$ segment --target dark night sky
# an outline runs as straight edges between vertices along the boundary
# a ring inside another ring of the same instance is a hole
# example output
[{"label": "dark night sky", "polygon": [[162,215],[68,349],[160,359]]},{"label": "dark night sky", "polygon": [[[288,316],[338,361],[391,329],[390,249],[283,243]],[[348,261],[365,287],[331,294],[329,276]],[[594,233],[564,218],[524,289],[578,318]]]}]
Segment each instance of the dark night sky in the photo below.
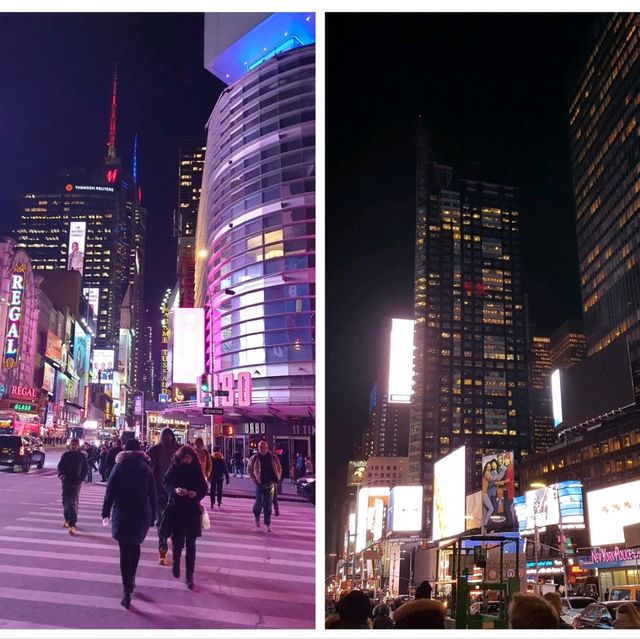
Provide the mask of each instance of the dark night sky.
[{"label": "dark night sky", "polygon": [[376,374],[380,321],[385,315],[413,317],[416,113],[425,114],[434,160],[457,168],[469,162],[482,163],[482,180],[515,185],[519,191],[524,278],[532,323],[541,329],[553,329],[569,316],[579,317],[580,309],[567,123],[567,79],[577,47],[590,20],[588,15],[503,14],[463,15],[432,14],[338,15],[327,15],[327,239],[327,473],[327,503],[345,479],[346,462],[367,419],[369,393]]},{"label": "dark night sky", "polygon": [[63,14],[2,14],[0,21],[0,176],[0,235],[11,234],[18,215],[16,198],[26,192],[56,183],[67,170],[84,167],[99,168],[106,154],[109,120],[113,62],[118,62],[118,99],[116,149],[130,170],[134,133],[139,133],[138,155],[139,178],[148,215],[147,257],[145,303],[153,313],[155,327],[162,292],[175,281],[175,241],[172,235],[171,216],[177,200],[178,149],[181,142],[191,137],[204,137],[204,127],[223,85],[203,68],[203,14]]}]

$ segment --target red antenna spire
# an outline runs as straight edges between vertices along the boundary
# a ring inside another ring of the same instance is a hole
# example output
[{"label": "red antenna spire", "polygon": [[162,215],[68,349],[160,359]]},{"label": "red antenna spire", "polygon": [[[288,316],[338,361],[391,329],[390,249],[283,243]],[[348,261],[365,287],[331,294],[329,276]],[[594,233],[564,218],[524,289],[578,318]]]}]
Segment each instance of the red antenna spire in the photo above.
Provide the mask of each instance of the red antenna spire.
[{"label": "red antenna spire", "polygon": [[109,127],[109,135],[107,159],[112,161],[116,159],[115,141],[116,127],[116,106],[117,84],[117,63],[114,63],[113,84],[111,106],[111,113]]}]

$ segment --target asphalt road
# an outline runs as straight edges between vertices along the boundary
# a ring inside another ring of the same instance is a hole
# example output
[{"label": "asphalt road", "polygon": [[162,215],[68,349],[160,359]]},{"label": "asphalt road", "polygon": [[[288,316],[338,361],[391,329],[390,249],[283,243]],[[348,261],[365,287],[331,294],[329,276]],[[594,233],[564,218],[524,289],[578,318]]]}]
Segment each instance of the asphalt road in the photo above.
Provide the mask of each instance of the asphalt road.
[{"label": "asphalt road", "polygon": [[252,499],[223,497],[223,507],[212,512],[205,498],[213,526],[198,540],[194,591],[187,591],[183,579],[172,578],[171,568],[158,565],[156,530],[150,530],[143,545],[131,607],[128,611],[119,604],[122,595],[117,544],[101,523],[100,512],[104,495],[104,483],[84,484],[81,491],[77,537],[71,537],[63,526],[60,483],[57,477],[56,466],[62,451],[49,450],[44,470],[32,469],[28,474],[0,468],[0,630],[12,628],[141,629],[314,628],[315,557],[314,508],[308,503],[280,502],[281,517],[272,519],[273,533],[255,527],[251,510]]}]

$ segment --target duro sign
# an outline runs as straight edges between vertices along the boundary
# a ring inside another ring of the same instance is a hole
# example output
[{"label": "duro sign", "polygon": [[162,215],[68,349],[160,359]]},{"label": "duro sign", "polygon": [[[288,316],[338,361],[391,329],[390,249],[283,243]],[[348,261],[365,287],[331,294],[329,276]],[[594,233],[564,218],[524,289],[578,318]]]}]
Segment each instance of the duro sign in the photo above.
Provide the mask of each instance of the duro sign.
[{"label": "duro sign", "polygon": [[21,322],[23,310],[25,267],[25,263],[21,262],[15,264],[12,272],[7,315],[7,330],[5,336],[3,366],[7,369],[14,369],[18,364],[21,333]]}]

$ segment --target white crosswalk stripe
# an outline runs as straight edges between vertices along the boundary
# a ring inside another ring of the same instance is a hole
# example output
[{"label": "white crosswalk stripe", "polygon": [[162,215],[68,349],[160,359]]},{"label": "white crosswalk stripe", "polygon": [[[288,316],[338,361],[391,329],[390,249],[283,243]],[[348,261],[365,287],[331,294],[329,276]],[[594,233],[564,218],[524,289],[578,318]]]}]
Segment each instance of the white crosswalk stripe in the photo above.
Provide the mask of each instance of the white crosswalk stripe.
[{"label": "white crosswalk stripe", "polygon": [[194,591],[187,590],[183,580],[172,578],[171,568],[158,565],[157,532],[151,529],[143,545],[131,607],[127,612],[120,604],[121,592],[118,545],[101,523],[101,511],[105,485],[85,483],[81,489],[77,535],[71,536],[63,526],[60,486],[55,469],[27,475],[28,485],[7,482],[0,490],[8,490],[16,504],[15,517],[5,517],[0,523],[0,630],[24,628],[282,628],[313,628],[315,621],[315,510],[310,504],[280,501],[280,517],[272,517],[272,533],[255,526],[252,511],[253,499],[226,497],[222,507],[211,510],[208,498],[204,500],[213,526],[198,540]]}]

